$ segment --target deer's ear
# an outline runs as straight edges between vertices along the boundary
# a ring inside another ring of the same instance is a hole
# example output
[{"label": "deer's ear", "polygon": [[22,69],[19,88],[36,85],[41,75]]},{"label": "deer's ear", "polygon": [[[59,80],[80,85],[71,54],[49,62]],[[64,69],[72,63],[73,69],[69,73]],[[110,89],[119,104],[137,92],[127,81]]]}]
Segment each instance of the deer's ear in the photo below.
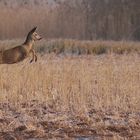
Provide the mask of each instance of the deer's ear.
[{"label": "deer's ear", "polygon": [[30,33],[34,33],[36,31],[37,27],[34,27],[30,32]]}]

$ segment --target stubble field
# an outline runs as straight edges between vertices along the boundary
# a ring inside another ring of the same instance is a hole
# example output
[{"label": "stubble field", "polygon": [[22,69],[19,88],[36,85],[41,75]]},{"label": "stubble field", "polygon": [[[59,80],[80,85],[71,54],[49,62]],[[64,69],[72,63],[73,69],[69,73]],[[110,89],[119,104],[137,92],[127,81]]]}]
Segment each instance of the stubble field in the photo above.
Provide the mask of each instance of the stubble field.
[{"label": "stubble field", "polygon": [[121,54],[110,53],[105,53],[101,55],[92,54],[70,55],[50,53],[51,54],[46,53],[42,54],[38,52],[39,57],[37,63],[29,63],[30,58],[20,63],[11,65],[1,65],[0,68],[0,138],[9,140],[10,139],[25,139],[29,140],[34,139],[38,140],[53,139],[74,139],[79,140],[83,139],[94,140],[106,139],[106,140],[140,139],[139,130],[140,132],[140,58],[139,54],[134,52]]}]

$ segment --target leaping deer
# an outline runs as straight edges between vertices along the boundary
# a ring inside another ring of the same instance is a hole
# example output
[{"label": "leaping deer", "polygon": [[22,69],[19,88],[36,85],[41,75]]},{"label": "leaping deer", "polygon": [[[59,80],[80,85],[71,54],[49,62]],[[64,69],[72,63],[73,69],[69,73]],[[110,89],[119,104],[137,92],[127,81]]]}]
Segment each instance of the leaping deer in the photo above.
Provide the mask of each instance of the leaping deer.
[{"label": "leaping deer", "polygon": [[35,32],[37,28],[36,26],[35,28],[34,28],[29,32],[25,41],[23,44],[10,49],[6,50],[0,52],[0,64],[12,64],[17,63],[24,60],[24,59],[28,57],[31,52],[32,54],[32,58],[30,62],[31,64],[35,59],[35,63],[37,60],[37,56],[34,49],[33,50],[33,45],[35,42],[35,41],[43,39]]}]

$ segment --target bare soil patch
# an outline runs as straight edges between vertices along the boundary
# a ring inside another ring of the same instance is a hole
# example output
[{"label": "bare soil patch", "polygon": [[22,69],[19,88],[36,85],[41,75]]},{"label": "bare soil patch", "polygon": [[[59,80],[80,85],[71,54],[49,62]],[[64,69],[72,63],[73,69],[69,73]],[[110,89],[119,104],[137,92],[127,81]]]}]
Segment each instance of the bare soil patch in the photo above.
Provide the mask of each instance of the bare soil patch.
[{"label": "bare soil patch", "polygon": [[9,103],[4,103],[0,105],[0,138],[4,140],[20,140],[25,139],[29,140],[33,139],[37,140],[54,139],[78,139],[82,138],[97,139],[124,139],[122,138],[131,139],[140,139],[140,112],[116,112],[110,111],[106,112],[99,110],[95,110],[93,109],[86,114],[72,114],[68,112],[58,112],[45,104],[46,103],[40,103],[37,101],[31,101],[31,103],[29,104],[24,103],[20,105],[20,111],[11,104]]}]

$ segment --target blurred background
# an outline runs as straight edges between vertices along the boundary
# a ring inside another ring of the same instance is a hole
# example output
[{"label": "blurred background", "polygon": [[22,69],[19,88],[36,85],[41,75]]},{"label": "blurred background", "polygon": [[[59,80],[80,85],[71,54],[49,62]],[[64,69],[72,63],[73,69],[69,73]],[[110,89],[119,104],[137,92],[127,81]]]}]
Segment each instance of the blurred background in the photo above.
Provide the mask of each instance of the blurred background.
[{"label": "blurred background", "polygon": [[25,37],[28,31],[35,26],[38,26],[38,31],[46,38],[54,38],[52,39],[59,38],[69,39],[92,40],[100,39],[107,40],[140,40],[140,0],[0,0],[0,40],[10,39],[21,38]]}]

